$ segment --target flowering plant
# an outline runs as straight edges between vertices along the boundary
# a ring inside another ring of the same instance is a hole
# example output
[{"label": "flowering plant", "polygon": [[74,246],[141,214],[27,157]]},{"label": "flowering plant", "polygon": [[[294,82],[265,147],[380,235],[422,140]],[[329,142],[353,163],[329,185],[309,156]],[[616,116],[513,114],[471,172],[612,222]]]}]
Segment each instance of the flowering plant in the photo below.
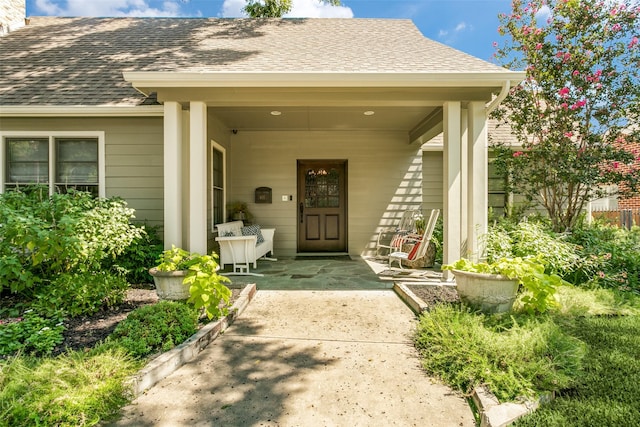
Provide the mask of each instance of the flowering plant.
[{"label": "flowering plant", "polygon": [[640,140],[640,51],[638,36],[640,30],[640,7],[635,3],[608,2],[601,0],[513,0],[511,13],[500,15],[499,33],[507,38],[500,47],[496,42],[496,59],[508,68],[526,70],[526,79],[512,88],[509,95],[494,113],[494,117],[508,124],[522,148],[514,153],[511,146],[501,145],[501,141],[492,141],[498,155],[495,164],[499,173],[508,178],[509,191],[517,192],[546,209],[556,231],[564,231],[573,227],[588,201],[609,195],[613,187],[609,184],[617,184],[620,192],[634,193],[639,183],[640,150],[632,144]]}]

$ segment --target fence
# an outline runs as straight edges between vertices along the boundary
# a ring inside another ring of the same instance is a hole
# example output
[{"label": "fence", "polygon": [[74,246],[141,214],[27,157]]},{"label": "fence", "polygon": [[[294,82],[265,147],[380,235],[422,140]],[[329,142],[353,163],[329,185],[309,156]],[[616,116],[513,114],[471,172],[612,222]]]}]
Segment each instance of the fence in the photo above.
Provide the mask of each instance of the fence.
[{"label": "fence", "polygon": [[640,209],[620,209],[618,210],[596,211],[592,211],[591,214],[594,219],[603,219],[609,223],[629,229],[634,225],[640,226]]}]

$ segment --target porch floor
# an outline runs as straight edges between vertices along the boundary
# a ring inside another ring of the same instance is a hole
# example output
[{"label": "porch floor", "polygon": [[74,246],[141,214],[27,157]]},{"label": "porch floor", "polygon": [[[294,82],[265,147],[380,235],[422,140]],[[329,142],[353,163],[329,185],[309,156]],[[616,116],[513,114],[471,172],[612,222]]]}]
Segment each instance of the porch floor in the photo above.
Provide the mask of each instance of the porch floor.
[{"label": "porch floor", "polygon": [[[258,267],[250,271],[263,276],[243,275],[228,275],[232,282],[230,287],[241,287],[247,284],[256,284],[258,289],[271,290],[358,290],[391,289],[395,283],[410,281],[414,283],[441,283],[441,278],[438,270],[428,269],[415,270],[411,269],[389,269],[385,260],[373,258],[367,258],[340,256],[342,257],[278,257],[278,261],[258,260]],[[223,274],[231,272],[231,266],[227,265],[221,273]]]}]

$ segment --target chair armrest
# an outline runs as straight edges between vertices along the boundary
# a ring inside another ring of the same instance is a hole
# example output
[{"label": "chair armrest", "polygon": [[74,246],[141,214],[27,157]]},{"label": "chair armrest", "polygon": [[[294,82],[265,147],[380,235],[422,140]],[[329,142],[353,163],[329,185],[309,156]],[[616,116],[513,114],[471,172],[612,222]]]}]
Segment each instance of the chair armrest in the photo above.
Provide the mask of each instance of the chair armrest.
[{"label": "chair armrest", "polygon": [[262,227],[261,232],[265,241],[272,241],[274,237],[275,232],[275,228],[263,228]]},{"label": "chair armrest", "polygon": [[236,241],[253,240],[255,244],[257,240],[257,236],[253,235],[248,235],[246,236],[236,236],[220,237],[216,237],[215,240],[218,241]]}]

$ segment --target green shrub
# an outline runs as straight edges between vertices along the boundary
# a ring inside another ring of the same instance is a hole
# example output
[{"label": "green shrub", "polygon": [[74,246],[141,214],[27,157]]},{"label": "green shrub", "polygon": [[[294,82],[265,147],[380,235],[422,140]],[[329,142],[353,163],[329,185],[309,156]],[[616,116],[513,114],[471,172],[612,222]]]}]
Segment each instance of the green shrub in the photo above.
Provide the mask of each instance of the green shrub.
[{"label": "green shrub", "polygon": [[101,272],[89,272],[63,273],[49,284],[41,286],[36,290],[32,306],[36,311],[49,315],[57,312],[61,312],[72,317],[94,314],[104,307],[110,307],[121,303],[124,299],[129,285],[124,277],[103,271]]},{"label": "green shrub", "polygon": [[523,221],[515,224],[505,220],[492,227],[487,237],[487,257],[491,262],[503,257],[532,257],[542,256],[546,265],[546,273],[555,274],[565,277],[580,267],[581,261],[577,246],[566,241],[566,237],[553,232],[550,227],[541,222]]},{"label": "green shrub", "polygon": [[196,310],[183,303],[170,301],[162,301],[157,304],[142,307],[130,313],[124,321],[120,322],[109,338],[111,342],[126,349],[134,357],[140,358],[159,351],[166,351],[183,342],[196,332],[198,315]]},{"label": "green shrub", "polygon": [[148,269],[153,266],[163,250],[163,244],[158,235],[158,227],[150,227],[146,225],[136,225],[140,230],[140,235],[134,239],[128,247],[113,260],[109,259],[105,267],[124,271],[125,276],[128,282],[134,284],[144,284],[153,282],[152,276],[148,273]]},{"label": "green shrub", "polygon": [[0,291],[7,287],[13,292],[27,292],[64,273],[76,272],[99,271],[104,258],[114,258],[128,247],[132,240],[140,236],[140,229],[129,224],[134,212],[122,199],[94,199],[89,193],[72,191],[66,194],[54,194],[50,196],[42,187],[30,187],[22,191],[11,191],[0,194],[0,259]]},{"label": "green shrub", "polygon": [[580,223],[569,236],[569,240],[580,247],[580,253],[583,259],[591,260],[593,266],[590,271],[581,272],[575,281],[605,287],[616,288],[622,290],[640,292],[640,227],[635,227],[630,230],[608,225],[597,221],[592,224]]},{"label": "green shrub", "polygon": [[0,356],[5,356],[13,354],[19,351],[27,354],[40,355],[47,355],[51,353],[55,347],[63,342],[63,333],[65,329],[62,323],[62,319],[58,317],[48,318],[43,317],[37,314],[32,310],[27,310],[23,316],[4,323],[0,323]]}]

